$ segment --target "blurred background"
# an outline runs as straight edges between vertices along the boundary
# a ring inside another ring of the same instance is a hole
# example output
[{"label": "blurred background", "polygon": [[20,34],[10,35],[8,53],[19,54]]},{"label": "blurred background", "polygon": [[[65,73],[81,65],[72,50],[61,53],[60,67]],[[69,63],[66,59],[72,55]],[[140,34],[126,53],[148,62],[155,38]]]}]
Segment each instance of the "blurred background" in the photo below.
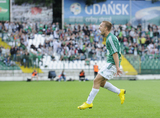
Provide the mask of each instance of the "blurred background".
[{"label": "blurred background", "polygon": [[45,1],[41,0],[0,0],[0,74],[0,81],[17,81],[26,80],[32,75],[31,73],[36,69],[38,74],[39,80],[49,80],[48,78],[49,72],[55,71],[57,79],[63,69],[65,71],[67,80],[79,80],[79,74],[82,69],[85,71],[86,79],[90,80],[94,80],[94,66],[96,62],[99,69],[106,63],[107,55],[107,51],[105,46],[106,39],[101,36],[98,28],[100,23],[105,20],[109,21],[113,24],[111,32],[118,37],[121,44],[122,54],[122,60],[120,68],[123,72],[122,77],[115,77],[112,79],[160,79],[159,72],[160,74],[160,0],[80,0],[49,0]]}]

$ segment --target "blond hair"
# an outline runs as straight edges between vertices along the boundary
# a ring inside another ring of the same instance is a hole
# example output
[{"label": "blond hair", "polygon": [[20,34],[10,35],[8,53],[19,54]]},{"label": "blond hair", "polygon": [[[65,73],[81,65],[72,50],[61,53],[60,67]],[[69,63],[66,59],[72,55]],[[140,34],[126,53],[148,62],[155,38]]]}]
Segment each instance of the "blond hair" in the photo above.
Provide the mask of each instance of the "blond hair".
[{"label": "blond hair", "polygon": [[112,23],[108,21],[101,21],[105,24],[105,28],[106,26],[109,32],[110,31],[112,27]]}]

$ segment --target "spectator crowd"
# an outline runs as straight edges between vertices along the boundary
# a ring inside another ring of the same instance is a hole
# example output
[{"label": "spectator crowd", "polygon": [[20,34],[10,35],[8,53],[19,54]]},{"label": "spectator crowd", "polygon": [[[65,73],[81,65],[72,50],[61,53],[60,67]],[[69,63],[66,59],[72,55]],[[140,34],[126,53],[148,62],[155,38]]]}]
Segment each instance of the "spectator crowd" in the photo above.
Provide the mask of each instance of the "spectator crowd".
[{"label": "spectator crowd", "polygon": [[[58,21],[57,23],[27,22],[28,23],[15,22],[11,22],[5,21],[7,22],[0,22],[0,30],[2,41],[13,42],[14,46],[10,48],[5,49],[3,45],[0,46],[0,57],[1,55],[0,61],[2,61],[8,66],[13,65],[13,62],[19,62],[19,64],[29,67],[29,66],[34,64],[37,57],[38,62],[42,62],[43,55],[50,55],[52,60],[55,61],[55,54],[60,56],[59,60],[66,60],[70,61],[79,60],[105,60],[107,52],[105,45],[106,39],[101,36],[98,27],[94,24],[87,25],[85,24],[82,25],[78,24],[64,24],[63,29],[60,29]],[[160,51],[160,27],[154,24],[148,24],[148,28],[144,28],[140,23],[137,27],[132,27],[130,23],[128,23],[123,25],[119,24],[118,26],[113,24],[111,32],[112,33],[117,36],[121,44],[123,54],[131,54],[143,56],[144,55],[159,55]],[[31,44],[27,49],[29,40],[33,40],[35,38],[35,34],[41,34],[45,39],[44,44],[39,44],[38,46]],[[48,39],[49,36],[52,36],[52,38]]]}]

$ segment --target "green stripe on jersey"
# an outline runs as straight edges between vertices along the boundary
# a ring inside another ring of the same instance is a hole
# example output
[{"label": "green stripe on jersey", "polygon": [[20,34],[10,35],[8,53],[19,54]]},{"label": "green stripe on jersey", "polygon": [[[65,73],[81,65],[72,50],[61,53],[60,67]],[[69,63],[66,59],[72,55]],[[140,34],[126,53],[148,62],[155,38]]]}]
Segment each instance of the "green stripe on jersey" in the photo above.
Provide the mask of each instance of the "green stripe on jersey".
[{"label": "green stripe on jersey", "polygon": [[107,62],[110,63],[115,64],[113,57],[113,54],[117,52],[118,53],[119,61],[119,65],[120,67],[121,57],[121,51],[120,44],[116,36],[111,33],[109,33],[106,39],[106,43],[107,53]]}]

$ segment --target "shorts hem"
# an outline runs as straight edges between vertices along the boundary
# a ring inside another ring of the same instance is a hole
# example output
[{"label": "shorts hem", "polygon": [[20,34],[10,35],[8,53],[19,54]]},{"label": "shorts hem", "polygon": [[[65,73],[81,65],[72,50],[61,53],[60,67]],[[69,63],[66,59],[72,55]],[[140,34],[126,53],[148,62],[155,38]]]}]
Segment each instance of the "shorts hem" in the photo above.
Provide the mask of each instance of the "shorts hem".
[{"label": "shorts hem", "polygon": [[111,79],[107,77],[100,73],[97,74],[99,74],[106,79],[110,80]]}]

